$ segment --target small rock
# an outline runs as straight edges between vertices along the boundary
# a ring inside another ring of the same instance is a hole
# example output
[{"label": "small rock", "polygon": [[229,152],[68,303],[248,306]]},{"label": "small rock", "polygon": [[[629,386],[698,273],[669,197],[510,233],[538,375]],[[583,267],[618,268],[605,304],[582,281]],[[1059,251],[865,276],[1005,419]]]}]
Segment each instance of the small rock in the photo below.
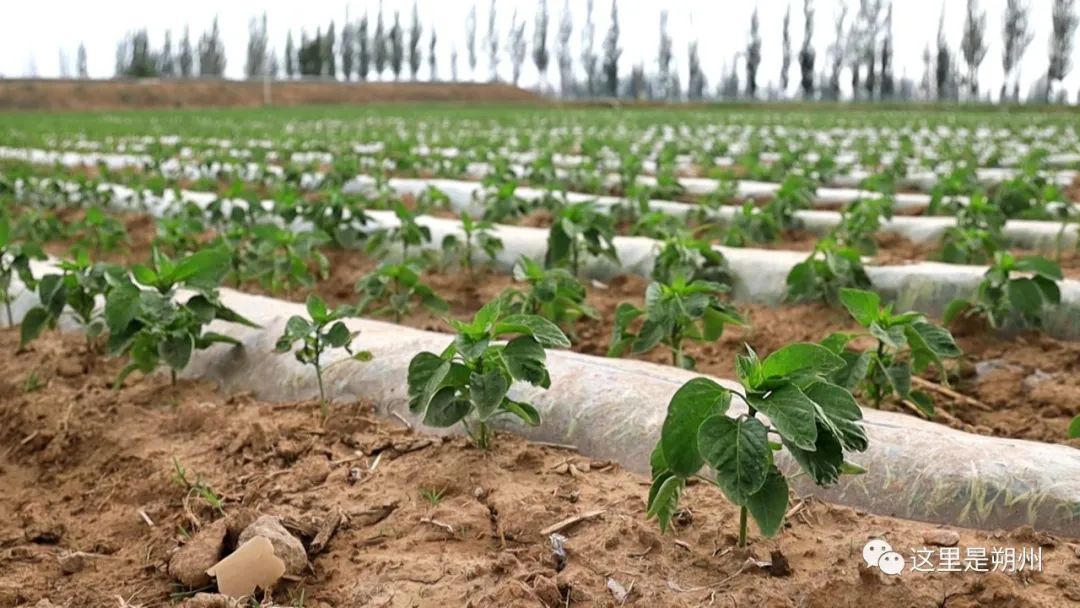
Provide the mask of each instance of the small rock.
[{"label": "small rock", "polygon": [[779,550],[773,550],[770,554],[771,563],[768,569],[768,575],[775,577],[786,577],[792,575],[792,570],[789,562],[785,555]]},{"label": "small rock", "polygon": [[59,556],[59,565],[62,572],[66,575],[74,574],[84,569],[86,565],[86,557],[81,553],[75,552]]},{"label": "small rock", "polygon": [[958,532],[952,530],[942,529],[935,529],[931,530],[927,530],[923,532],[923,543],[933,546],[948,547],[956,546],[959,542],[960,536]]},{"label": "small rock", "polygon": [[59,608],[48,599],[41,599],[35,604],[33,608]]},{"label": "small rock", "polygon": [[257,519],[242,532],[237,542],[239,546],[256,536],[262,536],[270,540],[273,546],[275,555],[285,563],[287,574],[298,575],[304,571],[308,564],[306,551],[301,541],[287,531],[276,516],[263,515]]},{"label": "small rock", "polygon": [[1045,531],[1036,531],[1032,525],[1023,525],[1011,532],[1010,536],[1014,539],[1021,542],[1042,547],[1054,548],[1057,544],[1057,539]]},{"label": "small rock", "polygon": [[232,608],[238,605],[233,599],[221,594],[213,593],[198,593],[180,604],[178,608]]},{"label": "small rock", "polygon": [[168,565],[168,571],[171,576],[189,588],[202,588],[211,585],[211,577],[205,572],[220,560],[223,550],[227,526],[225,520],[219,520],[208,526],[203,528],[196,533],[193,539],[172,555]]},{"label": "small rock", "polygon": [[555,581],[542,575],[537,575],[533,581],[533,592],[545,605],[554,606],[563,604],[563,597]]},{"label": "small rock", "polygon": [[67,378],[71,378],[83,375],[84,371],[82,364],[80,362],[69,359],[64,359],[59,362],[57,366],[57,374],[62,377]]}]

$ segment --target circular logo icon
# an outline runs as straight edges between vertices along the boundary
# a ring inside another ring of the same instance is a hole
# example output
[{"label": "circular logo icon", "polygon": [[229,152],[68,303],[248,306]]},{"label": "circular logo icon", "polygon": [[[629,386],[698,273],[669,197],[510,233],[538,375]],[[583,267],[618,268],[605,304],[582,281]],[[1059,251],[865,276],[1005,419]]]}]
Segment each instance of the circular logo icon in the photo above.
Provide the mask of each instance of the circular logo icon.
[{"label": "circular logo icon", "polygon": [[883,539],[872,539],[866,543],[863,549],[862,554],[865,562],[868,567],[878,567],[880,557],[884,554],[892,551],[891,545]]},{"label": "circular logo icon", "polygon": [[878,564],[879,569],[884,573],[888,575],[898,575],[903,571],[905,563],[904,557],[894,551],[889,551],[882,554],[879,559]]}]

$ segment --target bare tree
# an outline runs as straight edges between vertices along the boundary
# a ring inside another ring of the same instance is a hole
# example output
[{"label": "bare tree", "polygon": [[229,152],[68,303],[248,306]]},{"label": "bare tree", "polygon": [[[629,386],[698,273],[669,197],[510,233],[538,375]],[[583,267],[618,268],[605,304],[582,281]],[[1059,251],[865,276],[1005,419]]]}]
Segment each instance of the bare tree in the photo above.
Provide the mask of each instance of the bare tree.
[{"label": "bare tree", "polygon": [[746,49],[746,95],[752,99],[756,97],[757,87],[756,77],[761,58],[761,40],[759,32],[759,18],[756,6],[751,17],[750,33]]},{"label": "bare tree", "polygon": [[1054,0],[1052,12],[1052,29],[1049,50],[1049,63],[1047,75],[1047,101],[1054,82],[1061,82],[1071,69],[1071,55],[1074,35],[1077,24],[1077,17],[1074,11],[1074,0]]},{"label": "bare tree", "polygon": [[400,23],[400,15],[398,11],[395,11],[393,24],[390,29],[389,36],[389,45],[390,49],[389,56],[391,71],[393,72],[395,81],[400,80],[400,76],[402,71],[404,58],[404,40],[403,29]]},{"label": "bare tree", "polygon": [[937,42],[937,49],[935,75],[936,95],[938,100],[944,100],[950,97],[951,91],[952,77],[951,70],[953,62],[945,35],[944,25],[945,9],[943,4],[939,24],[939,28]]},{"label": "bare tree", "polygon": [[[1000,96],[1003,102],[1007,97],[1009,84],[1014,81],[1014,72],[1035,35],[1029,19],[1029,6],[1025,0],[1007,0],[1002,27],[1003,44],[1002,63],[1004,74]],[[1019,101],[1018,96],[1013,101]]]},{"label": "bare tree", "polygon": [[541,88],[544,88],[547,82],[547,74],[550,57],[550,53],[547,45],[549,18],[547,0],[540,0],[539,9],[535,17],[532,58],[538,71],[541,83]]},{"label": "bare tree", "polygon": [[840,78],[847,49],[849,45],[845,37],[845,25],[848,9],[846,3],[842,3],[834,21],[834,41],[829,50],[829,54],[832,64],[829,78],[828,97],[834,101],[840,98]]},{"label": "bare tree", "polygon": [[458,82],[458,51],[455,45],[451,50],[450,59],[451,82]]},{"label": "bare tree", "polygon": [[475,3],[473,4],[466,19],[466,50],[472,78],[475,78],[476,67],[477,65],[476,40],[477,12]]},{"label": "bare tree", "polygon": [[799,55],[802,94],[805,99],[813,98],[814,88],[814,70],[816,53],[812,43],[814,23],[814,11],[812,0],[804,0],[804,36],[802,45]]},{"label": "bare tree", "polygon": [[245,74],[248,79],[260,78],[266,75],[268,66],[268,47],[267,16],[265,11],[260,19],[251,18],[249,25],[249,37],[245,67]]},{"label": "bare tree", "polygon": [[420,46],[422,35],[422,27],[419,19],[417,3],[414,1],[412,13],[412,20],[409,35],[408,57],[411,79],[416,81],[422,62],[422,52]]},{"label": "bare tree", "polygon": [[376,75],[377,79],[381,79],[389,58],[389,45],[386,34],[383,15],[383,6],[381,0],[380,1],[373,41],[372,50]]},{"label": "bare tree", "polygon": [[437,81],[437,76],[438,72],[437,67],[437,56],[436,52],[437,36],[433,24],[432,26],[429,41],[428,63],[429,71],[429,81]]},{"label": "bare tree", "polygon": [[509,32],[507,40],[507,51],[510,55],[512,71],[512,83],[517,87],[520,77],[522,67],[526,59],[527,51],[525,36],[525,30],[526,24],[524,20],[518,23],[516,8],[513,13]]},{"label": "bare tree", "polygon": [[593,20],[594,6],[594,0],[587,0],[586,19],[582,33],[582,62],[586,76],[587,94],[591,97],[596,95],[598,76],[597,72],[598,56],[594,51],[595,28]]},{"label": "bare tree", "polygon": [[194,52],[190,37],[189,27],[185,26],[183,39],[181,40],[179,58],[178,62],[180,75],[185,78],[191,77],[194,72]]},{"label": "bare tree", "polygon": [[360,20],[356,31],[358,52],[357,55],[357,76],[359,80],[366,81],[370,70],[371,58],[371,48],[369,38],[369,19],[366,11]]},{"label": "bare tree", "polygon": [[618,71],[618,65],[622,50],[619,45],[620,29],[616,0],[612,0],[611,7],[609,30],[604,42],[604,51],[603,70],[606,88],[606,94],[612,97],[617,97],[619,80]]},{"label": "bare tree", "polygon": [[689,73],[687,94],[689,99],[694,101],[701,100],[704,96],[704,92],[706,88],[706,80],[701,65],[697,39],[690,41],[687,52]]},{"label": "bare tree", "polygon": [[924,71],[922,81],[920,87],[923,99],[931,99],[933,96],[933,88],[934,76],[933,59],[929,43],[926,43],[922,56],[923,66]]},{"label": "bare tree", "polygon": [[781,97],[786,97],[789,83],[789,74],[792,58],[792,54],[790,32],[790,26],[791,8],[789,3],[784,14],[782,30],[782,58],[780,78]]},{"label": "bare tree", "polygon": [[77,53],[76,64],[76,68],[77,74],[80,79],[84,79],[88,78],[87,55],[85,45],[84,43],[80,43]]},{"label": "bare tree", "polygon": [[979,10],[978,0],[967,0],[967,9],[961,45],[962,54],[967,67],[966,82],[970,96],[974,99],[978,99],[978,69],[988,50],[985,40],[986,12]]},{"label": "bare tree", "polygon": [[171,78],[176,76],[177,67],[172,47],[172,36],[170,30],[166,30],[162,49],[158,57],[158,73],[161,78]]},{"label": "bare tree", "polygon": [[499,43],[498,34],[496,30],[496,5],[495,0],[492,0],[488,16],[488,27],[486,41],[489,52],[489,65],[491,76],[491,81],[496,82],[498,78],[499,50]]},{"label": "bare tree", "polygon": [[893,50],[892,33],[892,16],[893,6],[891,0],[887,8],[883,29],[884,29],[881,51],[880,68],[881,66],[881,81],[880,94],[882,99],[893,99],[895,92],[895,84],[894,75],[892,69]]},{"label": "bare tree", "polygon": [[349,19],[348,9],[346,9],[346,15],[340,39],[340,61],[345,82],[350,81],[356,67],[356,25]]},{"label": "bare tree", "polygon": [[573,25],[569,0],[565,0],[558,33],[558,58],[561,95],[565,97],[572,87],[574,81],[570,43]]},{"label": "bare tree", "polygon": [[660,90],[659,95],[665,98],[669,98],[669,94],[671,75],[670,71],[671,67],[671,62],[673,54],[672,49],[672,39],[668,32],[668,11],[665,9],[660,12],[659,28],[660,27],[659,37],[658,60],[657,86]]}]

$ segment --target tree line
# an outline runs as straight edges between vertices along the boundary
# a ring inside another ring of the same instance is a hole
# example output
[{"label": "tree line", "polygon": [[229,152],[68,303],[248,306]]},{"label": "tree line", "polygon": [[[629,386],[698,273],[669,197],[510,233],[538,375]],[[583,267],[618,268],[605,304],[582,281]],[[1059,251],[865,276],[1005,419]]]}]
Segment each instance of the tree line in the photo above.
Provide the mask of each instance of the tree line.
[{"label": "tree line", "polygon": [[[598,45],[594,16],[595,0],[586,0],[578,56],[570,50],[575,27],[569,0],[565,0],[559,25],[552,33],[548,0],[539,0],[533,16],[513,14],[508,32],[498,31],[496,1],[491,0],[483,33],[478,32],[478,11],[475,3],[465,16],[464,60],[470,79],[478,79],[479,54],[486,54],[489,80],[499,81],[501,61],[509,60],[510,83],[518,84],[526,61],[530,58],[538,71],[542,90],[564,96],[675,100],[788,98],[839,100],[847,78],[853,100],[933,99],[942,100],[976,100],[988,98],[989,92],[980,88],[978,73],[988,51],[988,16],[978,0],[968,0],[959,48],[949,46],[943,5],[935,42],[924,47],[922,79],[918,81],[893,73],[893,0],[854,0],[854,11],[843,2],[832,23],[834,37],[820,61],[813,40],[816,25],[814,0],[802,0],[802,45],[796,52],[791,43],[792,12],[790,3],[781,23],[780,74],[764,89],[759,85],[762,54],[761,25],[757,9],[752,13],[744,46],[725,62],[713,84],[703,69],[697,38],[687,41],[685,73],[678,67],[666,9],[661,11],[655,68],[639,61],[623,74],[618,0],[610,0],[609,28]],[[280,57],[268,38],[266,13],[250,21],[244,74],[248,78],[323,78],[362,81],[385,78],[417,80],[426,61],[428,80],[459,80],[459,54],[456,46],[450,50],[448,72],[439,73],[436,25],[423,24],[415,2],[407,24],[398,10],[385,14],[381,1],[374,17],[365,12],[358,20],[346,17],[339,31],[333,21],[313,32],[289,30]],[[128,78],[223,77],[227,61],[216,17],[210,28],[193,43],[188,27],[174,50],[171,32],[166,32],[161,47],[152,48],[146,29],[129,32],[117,47],[115,76]],[[1070,71],[1074,37],[1078,21],[1074,0],[1053,0],[1047,68],[1027,95],[1035,101],[1067,101],[1061,82]],[[1003,83],[998,93],[1000,100],[1021,101],[1019,65],[1035,35],[1028,0],[1007,0],[1001,21]],[[78,77],[86,77],[86,51],[81,44],[76,60]],[[547,78],[552,62],[557,73],[558,87]],[[62,75],[70,73],[66,56],[61,54]],[[531,54],[526,28],[532,21]],[[792,65],[799,67],[792,88]]]}]

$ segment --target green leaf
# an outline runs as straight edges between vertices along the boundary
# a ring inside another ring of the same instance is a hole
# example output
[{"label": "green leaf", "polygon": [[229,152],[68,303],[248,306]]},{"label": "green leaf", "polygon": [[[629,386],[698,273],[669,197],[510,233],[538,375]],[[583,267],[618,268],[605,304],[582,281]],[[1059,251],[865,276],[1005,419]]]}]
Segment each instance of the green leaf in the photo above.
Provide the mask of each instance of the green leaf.
[{"label": "green leaf", "polygon": [[789,498],[788,485],[784,475],[773,465],[769,470],[764,483],[759,490],[748,498],[746,505],[763,536],[770,537],[775,536],[780,529],[787,509]]},{"label": "green leaf", "polygon": [[497,412],[498,407],[506,396],[510,384],[500,370],[493,370],[483,374],[471,373],[469,384],[470,398],[476,408],[478,418],[482,421],[486,421]]},{"label": "green leaf", "polygon": [[782,438],[782,444],[800,466],[814,481],[817,485],[826,486],[835,483],[839,478],[843,461],[843,449],[837,437],[823,424],[819,424],[819,430],[816,442],[813,450],[805,450]]},{"label": "green leaf", "polygon": [[373,355],[370,351],[365,350],[361,351],[358,351],[352,354],[351,358],[356,361],[363,362],[367,362],[373,360]]},{"label": "green leaf", "polygon": [[944,312],[943,317],[943,321],[945,325],[949,325],[963,313],[972,307],[972,302],[962,299],[956,299],[949,303]]},{"label": "green leaf", "polygon": [[1013,270],[1021,272],[1031,272],[1049,278],[1057,280],[1063,280],[1063,275],[1059,265],[1051,260],[1037,256],[1024,256],[1016,259]]},{"label": "green leaf", "polygon": [[464,419],[470,410],[471,404],[468,400],[462,399],[456,396],[456,391],[454,387],[447,386],[440,389],[435,393],[428,404],[424,419],[424,425],[440,428],[450,427]]},{"label": "green leaf", "polygon": [[647,519],[657,518],[662,533],[666,532],[676,511],[681,493],[686,484],[684,479],[669,472],[664,472],[654,477],[650,489],[648,501]]},{"label": "green leaf", "polygon": [[871,361],[874,356],[872,352],[855,353],[849,351],[845,351],[840,355],[845,361],[845,366],[830,375],[829,378],[833,383],[848,390],[853,390],[865,377],[869,369]]},{"label": "green leaf", "polygon": [[1075,416],[1071,422],[1068,428],[1068,438],[1080,438],[1080,416]]},{"label": "green leaf", "polygon": [[21,323],[20,332],[20,347],[24,346],[31,342],[38,337],[48,324],[50,317],[49,313],[44,309],[40,307],[34,307],[26,313]]},{"label": "green leaf", "polygon": [[837,370],[844,366],[844,361],[840,357],[821,345],[810,343],[795,343],[784,347],[770,354],[762,363],[762,377],[766,379],[777,377],[792,377],[807,372],[826,373]]},{"label": "green leaf", "polygon": [[841,475],[859,475],[864,474],[868,471],[866,469],[856,464],[845,461],[841,467]]},{"label": "green leaf", "polygon": [[863,327],[868,327],[878,318],[880,310],[880,297],[874,292],[849,288],[842,288],[839,293],[840,300],[855,320]]},{"label": "green leaf", "polygon": [[448,374],[450,369],[450,363],[429,352],[420,352],[412,358],[409,365],[407,377],[408,393],[410,400],[409,407],[414,413],[423,411],[432,395],[426,391],[431,383],[434,377],[439,376],[438,382]]},{"label": "green leaf", "polygon": [[170,277],[165,277],[175,284],[183,283],[192,286],[216,288],[229,271],[229,261],[230,257],[227,251],[222,248],[212,248],[210,249],[203,249],[177,262],[176,268]]},{"label": "green leaf", "polygon": [[140,289],[135,285],[126,281],[116,286],[108,292],[105,305],[105,317],[107,325],[111,333],[117,333],[126,328],[137,315],[140,305]]},{"label": "green leaf", "polygon": [[[816,419],[838,438],[845,450],[864,451],[868,445],[865,431],[858,421],[862,420],[862,412],[852,394],[845,388],[825,382],[817,382],[805,388],[805,395],[814,402]],[[819,439],[822,432],[819,427]]]},{"label": "green leaf", "polygon": [[753,418],[743,417],[735,420],[723,415],[714,415],[702,422],[698,432],[698,444],[702,457],[716,472],[716,481],[731,501],[738,505],[744,505],[749,497],[760,489],[765,481],[771,461],[771,451],[768,444],[766,427],[759,421]]},{"label": "green leaf", "polygon": [[909,392],[909,398],[918,408],[922,412],[928,417],[932,419],[935,415],[935,406],[932,398],[928,393],[918,390]]},{"label": "green leaf", "polygon": [[306,307],[309,317],[317,324],[321,324],[328,319],[328,313],[326,303],[317,295],[313,293],[308,296],[306,303]]},{"label": "green leaf", "polygon": [[131,269],[132,274],[138,282],[146,286],[155,286],[158,280],[158,275],[151,269],[143,265],[134,265]]},{"label": "green leaf", "polygon": [[725,413],[730,405],[731,393],[726,388],[707,378],[695,378],[686,383],[676,391],[669,403],[667,413],[662,428],[659,447],[668,468],[681,476],[688,477],[698,472],[704,463],[697,444],[698,433],[702,422],[708,417]]},{"label": "green leaf", "polygon": [[510,315],[501,320],[496,326],[494,332],[495,337],[510,333],[518,333],[533,336],[540,345],[546,348],[567,348],[571,347],[571,342],[557,325],[542,317],[534,315],[522,315]]},{"label": "green leaf", "polygon": [[502,406],[510,413],[516,416],[530,426],[536,426],[540,424],[540,417],[539,413],[531,404],[505,399]]},{"label": "green leaf", "polygon": [[814,404],[797,386],[789,384],[774,390],[765,397],[762,393],[749,392],[746,397],[750,405],[767,416],[780,435],[802,448],[813,451],[817,435]]},{"label": "green leaf", "polygon": [[1007,292],[1010,304],[1016,310],[1026,315],[1036,316],[1040,313],[1043,307],[1043,301],[1042,292],[1032,280],[1027,278],[1010,279],[1007,285]]},{"label": "green leaf", "polygon": [[158,349],[158,354],[165,363],[175,370],[179,371],[184,369],[190,360],[194,347],[194,341],[192,335],[186,334],[170,336],[159,344]]},{"label": "green leaf", "polygon": [[1060,304],[1061,298],[1060,288],[1054,280],[1041,276],[1036,276],[1031,279],[1040,290],[1042,292],[1045,303],[1052,305]]},{"label": "green leaf", "polygon": [[337,321],[332,325],[330,329],[325,335],[325,344],[330,347],[337,348],[343,347],[347,345],[352,341],[353,335],[342,321]]},{"label": "green leaf", "polygon": [[834,332],[821,341],[821,345],[835,354],[842,356],[847,346],[857,335],[851,332]]},{"label": "green leaf", "polygon": [[884,372],[890,383],[893,389],[900,398],[906,399],[910,396],[911,376],[911,366],[906,362],[898,362],[887,368],[878,360],[878,365]]},{"label": "green leaf", "polygon": [[517,380],[524,381],[534,385],[546,388],[551,384],[544,362],[546,357],[543,347],[533,338],[529,336],[520,336],[507,343],[503,349],[502,356],[512,377]]}]

